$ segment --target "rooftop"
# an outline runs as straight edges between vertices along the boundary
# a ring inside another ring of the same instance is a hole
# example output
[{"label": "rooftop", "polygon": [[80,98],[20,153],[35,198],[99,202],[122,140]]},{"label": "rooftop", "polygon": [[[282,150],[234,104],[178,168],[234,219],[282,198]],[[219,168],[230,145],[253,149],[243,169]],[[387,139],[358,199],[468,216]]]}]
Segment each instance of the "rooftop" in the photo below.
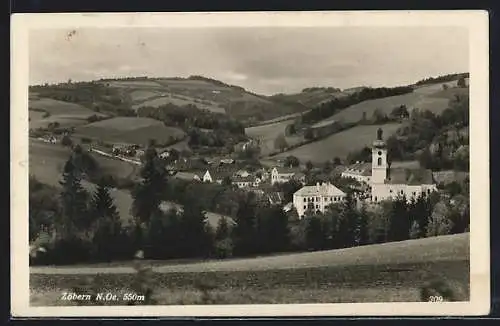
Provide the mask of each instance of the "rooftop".
[{"label": "rooftop", "polygon": [[362,163],[357,163],[347,166],[345,170],[343,172],[357,175],[366,176],[371,176],[372,172],[372,165],[371,163],[361,162]]},{"label": "rooftop", "polygon": [[278,173],[283,174],[288,174],[297,173],[301,172],[299,168],[293,167],[284,167],[276,166],[275,168],[277,169]]},{"label": "rooftop", "polygon": [[300,189],[296,192],[295,191],[294,195],[307,196],[341,196],[346,194],[341,190],[330,183],[323,183],[321,184],[317,183],[316,185],[310,186],[305,186]]},{"label": "rooftop", "polygon": [[396,168],[391,168],[386,183],[391,184],[405,184],[409,185],[430,184],[434,184],[435,182],[433,176],[432,171],[427,169],[418,169]]}]

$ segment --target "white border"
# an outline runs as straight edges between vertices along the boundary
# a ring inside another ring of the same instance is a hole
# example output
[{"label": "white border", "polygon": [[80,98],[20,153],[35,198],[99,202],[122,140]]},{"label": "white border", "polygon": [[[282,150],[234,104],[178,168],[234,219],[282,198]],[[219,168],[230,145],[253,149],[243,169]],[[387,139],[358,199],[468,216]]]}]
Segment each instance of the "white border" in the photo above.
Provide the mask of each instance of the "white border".
[{"label": "white border", "polygon": [[[55,14],[14,14],[11,19],[11,209],[11,297],[12,315],[16,317],[31,317],[54,316],[61,317],[94,316],[125,317],[132,316],[209,316],[213,317],[232,316],[380,316],[403,315],[412,316],[478,315],[487,314],[490,306],[489,229],[489,116],[488,15],[486,11],[401,11],[359,12],[292,12],[202,13],[149,13],[91,14],[87,13]],[[354,303],[326,304],[185,306],[69,307],[29,307],[28,222],[28,114],[28,33],[30,29],[93,27],[218,27],[238,27],[263,26],[427,26],[453,26],[469,28],[470,96],[471,113],[470,117],[471,165],[470,173],[471,211],[470,243],[471,289],[470,302],[450,303]]]}]

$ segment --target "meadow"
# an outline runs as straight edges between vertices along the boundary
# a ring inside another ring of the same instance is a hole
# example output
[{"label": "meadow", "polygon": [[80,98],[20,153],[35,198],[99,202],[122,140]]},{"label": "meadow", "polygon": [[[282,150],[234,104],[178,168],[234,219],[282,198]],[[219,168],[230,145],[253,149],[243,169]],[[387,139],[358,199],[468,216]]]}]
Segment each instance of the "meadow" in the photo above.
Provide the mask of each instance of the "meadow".
[{"label": "meadow", "polygon": [[182,138],[186,135],[181,129],[174,127],[167,127],[162,122],[150,118],[128,117],[118,117],[110,119],[103,120],[75,128],[75,136],[96,139],[106,142],[138,144],[148,144],[150,139],[154,139],[159,143],[170,142],[172,137],[178,139]]},{"label": "meadow", "polygon": [[[251,127],[245,129],[245,134],[249,137],[260,140],[261,154],[263,155],[267,155],[272,152],[276,151],[274,144],[276,138],[280,135],[284,135],[285,129],[287,125],[291,123],[289,119],[284,121]],[[292,136],[286,136],[285,138],[288,144],[288,145],[292,145],[297,144],[304,140],[303,136],[294,135]]]},{"label": "meadow", "polygon": [[[153,295],[159,304],[207,304],[294,303],[377,302],[398,301],[403,302],[420,301],[420,288],[435,280],[445,281],[455,292],[455,300],[467,300],[469,283],[469,234],[453,235],[335,250],[263,257],[183,264],[154,263],[151,276],[155,291]],[[56,293],[73,288],[87,278],[114,292],[125,292],[128,288],[123,284],[131,284],[135,276],[133,268],[129,266],[113,267],[76,266],[72,267],[30,267],[31,305],[61,305]]]},{"label": "meadow", "polygon": [[423,110],[428,110],[438,114],[448,108],[449,100],[456,94],[461,94],[463,95],[468,93],[468,88],[449,88],[443,92],[443,84],[448,84],[450,87],[456,85],[456,82],[450,82],[418,87],[411,93],[383,98],[375,99],[366,101],[353,105],[326,119],[323,121],[330,121],[332,120],[350,122],[358,122],[362,117],[364,111],[369,119],[377,108],[381,113],[390,114],[393,109],[401,105],[405,105],[409,110],[416,108]]},{"label": "meadow", "polygon": [[302,162],[310,161],[314,163],[322,163],[335,157],[344,158],[351,152],[361,149],[365,146],[370,146],[376,138],[378,128],[382,128],[384,132],[384,137],[387,137],[394,133],[402,125],[398,123],[391,123],[380,125],[360,125],[331,135],[325,138],[276,155],[274,158],[283,158],[291,155],[295,156]]},{"label": "meadow", "polygon": [[141,107],[149,106],[147,107],[157,107],[171,103],[177,106],[194,105],[200,109],[209,111],[217,113],[225,113],[225,109],[218,106],[218,104],[214,102],[209,102],[212,104],[201,103],[201,101],[195,98],[190,98],[173,94],[165,94],[154,98],[151,98],[145,101],[138,104],[133,105],[132,107],[135,111]]},{"label": "meadow", "polygon": [[87,123],[87,118],[93,115],[99,116],[103,116],[105,115],[93,111],[78,104],[45,98],[32,97],[29,101],[29,119],[30,117],[29,126],[31,128],[46,128],[51,123],[58,122],[61,127],[69,127],[82,125]]},{"label": "meadow", "polygon": [[[71,150],[58,144],[50,144],[41,142],[36,140],[30,139],[29,150],[29,173],[33,175],[40,181],[48,184],[57,186],[62,174],[64,165],[71,154]],[[133,165],[122,161],[109,158],[95,154],[90,154],[96,161],[102,173],[111,175],[117,178],[127,178],[134,174],[136,167]]]}]

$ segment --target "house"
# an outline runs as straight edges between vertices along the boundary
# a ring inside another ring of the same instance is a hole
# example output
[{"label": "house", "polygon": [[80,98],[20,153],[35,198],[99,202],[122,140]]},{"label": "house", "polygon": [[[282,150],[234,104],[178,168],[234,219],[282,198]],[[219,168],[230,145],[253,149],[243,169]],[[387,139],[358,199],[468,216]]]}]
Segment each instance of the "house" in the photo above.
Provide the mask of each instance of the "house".
[{"label": "house", "polygon": [[343,191],[339,189],[330,183],[317,183],[316,185],[303,187],[294,193],[293,198],[293,204],[300,218],[302,218],[307,210],[312,210],[315,212],[319,212],[324,213],[326,209],[329,205],[341,202],[345,199],[346,195]]},{"label": "house", "polygon": [[247,170],[241,169],[237,171],[236,171],[234,175],[235,176],[244,177],[248,177],[250,174]]},{"label": "house", "polygon": [[357,162],[357,163],[347,166],[341,174],[342,177],[346,178],[350,178],[354,179],[359,182],[370,183],[372,172],[372,163],[361,162]]},{"label": "house", "polygon": [[391,168],[387,161],[387,147],[385,142],[382,138],[382,130],[380,127],[377,132],[377,138],[374,142],[372,148],[372,159],[370,180],[368,182],[371,188],[371,196],[369,196],[369,201],[376,202],[387,199],[391,199],[400,196],[405,196],[409,200],[423,194],[428,194],[438,190],[434,180],[432,171],[427,169]]},{"label": "house", "polygon": [[288,181],[292,180],[296,180],[302,183],[305,183],[305,174],[300,171],[300,170],[296,168],[292,168],[276,166],[271,169],[271,184],[288,182]]},{"label": "house", "polygon": [[53,144],[57,143],[57,141],[56,137],[52,136],[48,136],[50,137],[42,138],[42,139],[44,142]]},{"label": "house", "polygon": [[201,173],[196,173],[194,177],[192,177],[196,180],[209,183],[215,183],[222,184],[223,180],[227,177],[231,177],[232,174],[231,171],[226,170],[208,169]]},{"label": "house", "polygon": [[240,188],[248,188],[253,186],[254,184],[255,178],[249,175],[244,177],[242,176],[234,176],[232,179],[232,184],[237,186]]}]

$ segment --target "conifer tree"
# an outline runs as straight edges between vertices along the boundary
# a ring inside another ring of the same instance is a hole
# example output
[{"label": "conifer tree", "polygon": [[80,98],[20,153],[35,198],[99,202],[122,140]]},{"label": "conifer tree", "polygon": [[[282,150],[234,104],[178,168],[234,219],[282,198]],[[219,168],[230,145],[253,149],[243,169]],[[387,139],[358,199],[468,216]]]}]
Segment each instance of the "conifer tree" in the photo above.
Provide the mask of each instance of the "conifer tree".
[{"label": "conifer tree", "polygon": [[231,233],[234,246],[234,253],[237,255],[246,255],[254,253],[256,249],[257,238],[256,235],[256,211],[255,194],[249,193],[239,202],[239,206],[236,215],[235,220],[236,224]]},{"label": "conifer tree", "polygon": [[216,230],[215,235],[215,240],[223,240],[229,237],[230,235],[230,231],[228,221],[226,217],[223,217],[219,219]]},{"label": "conifer tree", "polygon": [[355,245],[360,246],[358,245],[363,245],[368,244],[368,213],[365,204],[362,204],[358,214],[357,213],[357,218],[355,228],[355,238],[354,236]]},{"label": "conifer tree", "polygon": [[411,222],[408,213],[407,204],[407,200],[405,196],[399,196],[392,201],[391,209],[389,213],[389,222],[388,241],[401,241],[409,239],[410,230],[411,226]]},{"label": "conifer tree", "polygon": [[80,173],[73,163],[71,158],[65,163],[62,179],[60,183],[62,187],[61,196],[60,194],[62,212],[61,216],[62,220],[58,223],[59,233],[58,231],[60,237],[64,238],[76,236],[81,233],[87,230],[90,225],[88,215],[88,195],[81,185]]},{"label": "conifer tree", "polygon": [[338,231],[339,245],[344,248],[349,247],[356,245],[356,225],[358,221],[358,213],[356,210],[356,203],[351,191],[347,193],[344,201],[341,205],[340,211]]},{"label": "conifer tree", "polygon": [[122,233],[120,217],[111,197],[108,189],[105,185],[103,180],[101,180],[93,197],[91,203],[90,215],[94,228],[93,243],[98,257],[109,261],[119,255],[121,244],[120,242]]},{"label": "conifer tree", "polygon": [[203,210],[200,204],[194,195],[189,195],[184,205],[180,221],[180,233],[184,250],[184,256],[189,257],[200,257],[208,255],[210,251],[210,235],[207,228],[206,218],[206,214]]},{"label": "conifer tree", "polygon": [[167,175],[165,167],[154,148],[149,147],[144,154],[144,161],[140,173],[143,181],[136,185],[132,192],[133,201],[132,206],[132,213],[135,218],[137,243],[140,246],[142,242],[144,230],[153,214],[157,214],[160,210],[160,205],[166,193],[167,187]]},{"label": "conifer tree", "polygon": [[306,241],[307,249],[312,250],[319,250],[324,249],[324,245],[326,242],[326,235],[321,218],[316,215],[308,217],[306,228]]}]

